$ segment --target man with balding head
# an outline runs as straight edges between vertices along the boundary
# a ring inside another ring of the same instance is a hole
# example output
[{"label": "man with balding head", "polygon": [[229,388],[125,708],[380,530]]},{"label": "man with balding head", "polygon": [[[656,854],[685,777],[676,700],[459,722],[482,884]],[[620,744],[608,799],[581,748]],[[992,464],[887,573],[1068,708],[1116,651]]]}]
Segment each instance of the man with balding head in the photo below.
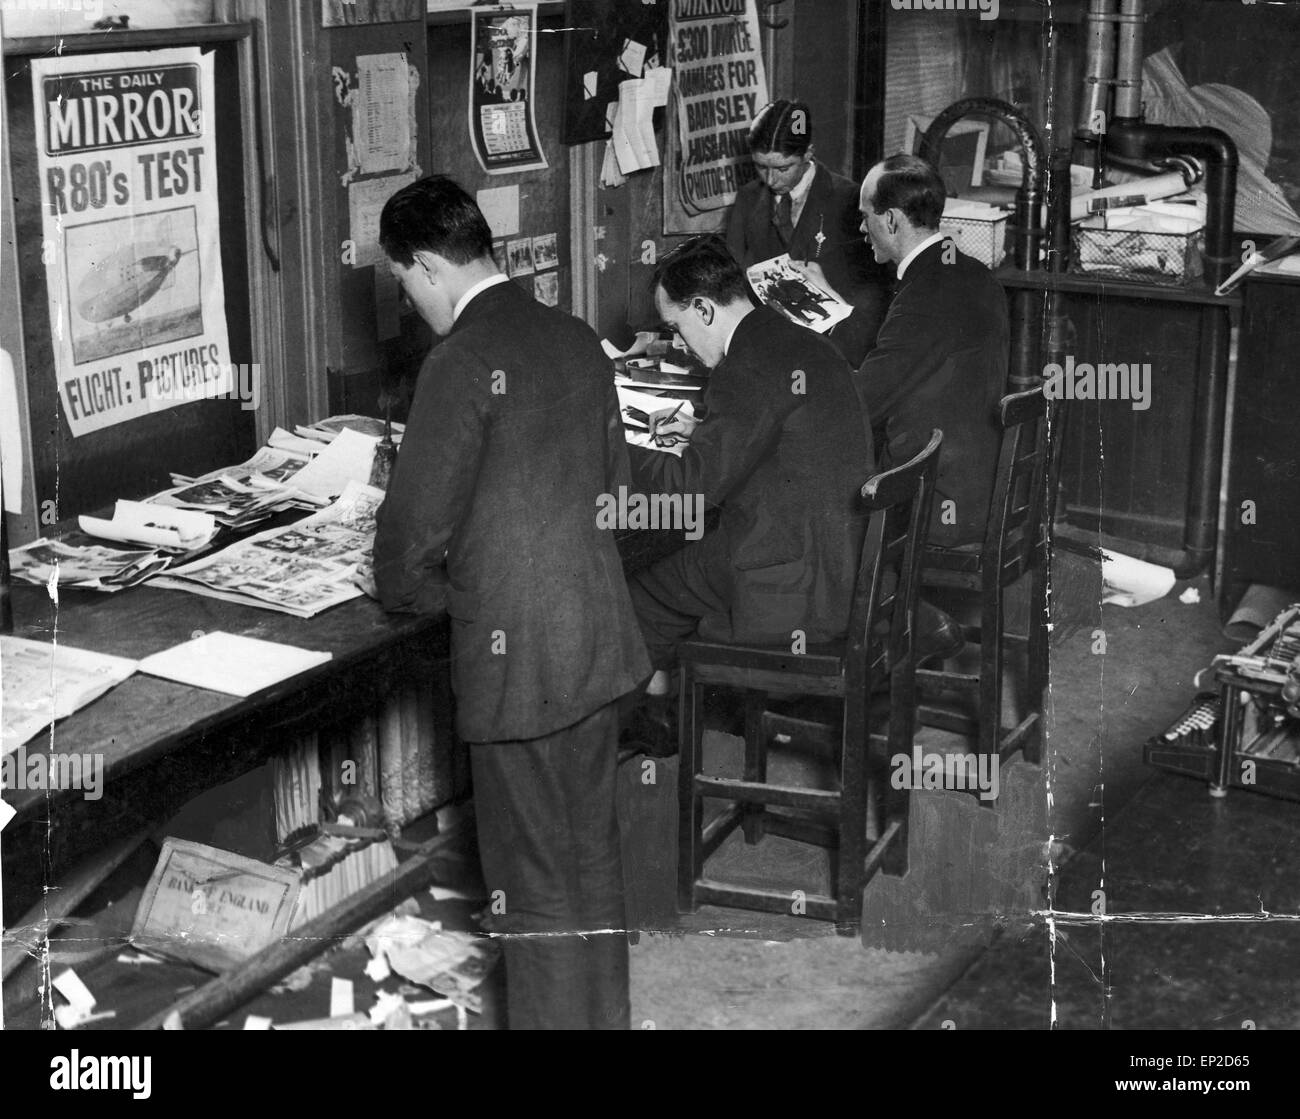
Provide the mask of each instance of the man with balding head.
[{"label": "man with balding head", "polygon": [[[946,547],[982,542],[1001,439],[995,408],[1006,391],[1009,355],[1009,324],[1005,292],[986,266],[961,252],[939,230],[946,194],[941,177],[927,161],[901,153],[872,166],[860,191],[861,230],[879,263],[896,265],[898,286],[875,343],[855,373],[855,383],[875,430],[881,470],[899,465],[923,449],[933,427],[944,431],[929,541]],[[839,327],[829,335],[835,342]]]}]

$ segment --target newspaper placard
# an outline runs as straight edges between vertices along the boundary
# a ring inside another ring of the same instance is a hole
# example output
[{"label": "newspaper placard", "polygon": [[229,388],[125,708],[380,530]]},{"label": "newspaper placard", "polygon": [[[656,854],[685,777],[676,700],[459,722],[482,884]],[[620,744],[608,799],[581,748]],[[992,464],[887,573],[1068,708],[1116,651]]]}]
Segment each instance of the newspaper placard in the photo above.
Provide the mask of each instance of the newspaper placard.
[{"label": "newspaper placard", "polygon": [[686,234],[719,230],[739,188],[755,176],[748,146],[748,129],[769,100],[762,54],[760,30],[754,0],[671,0],[669,31],[669,66],[673,68],[673,98],[677,109],[669,113],[668,160],[664,178],[664,234]]},{"label": "newspaper placard", "polygon": [[74,437],[192,401],[231,394],[233,375],[228,345],[219,242],[213,56],[191,47],[137,53],[33,59],[32,64],[46,275],[56,375],[64,414]]},{"label": "newspaper placard", "polygon": [[498,9],[471,13],[471,66],[468,104],[470,133],[475,154],[485,173],[504,174],[548,167],[540,146],[534,112],[536,89],[536,41],[535,12],[531,10]]},{"label": "newspaper placard", "polygon": [[364,593],[351,579],[360,566],[371,563],[377,509],[385,497],[382,490],[350,481],[338,500],[329,507],[293,525],[263,532],[195,562],[172,570],[152,581],[152,586],[176,589],[307,618]]},{"label": "newspaper placard", "polygon": [[798,272],[791,266],[789,254],[782,254],[747,268],[747,279],[760,300],[794,322],[820,333],[826,332],[851,315],[853,308],[826,291]]}]

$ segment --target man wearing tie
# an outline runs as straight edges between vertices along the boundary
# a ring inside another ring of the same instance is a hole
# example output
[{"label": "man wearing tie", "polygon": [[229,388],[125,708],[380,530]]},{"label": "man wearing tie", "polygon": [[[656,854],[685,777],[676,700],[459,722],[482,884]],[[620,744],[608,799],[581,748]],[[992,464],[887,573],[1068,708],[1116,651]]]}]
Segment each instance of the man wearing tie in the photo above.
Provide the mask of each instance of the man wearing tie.
[{"label": "man wearing tie", "polygon": [[763,109],[750,128],[749,143],[757,178],[742,187],[728,216],[725,242],[743,269],[788,252],[792,260],[815,262],[843,300],[857,307],[851,331],[862,336],[858,343],[864,350],[872,343],[886,308],[888,276],[863,243],[858,231],[857,185],[815,161],[810,110],[803,101],[776,100]]},{"label": "man wearing tie", "polygon": [[607,358],[589,326],[557,309],[544,307],[496,270],[490,229],[472,198],[449,179],[433,175],[390,197],[381,215],[380,242],[410,301],[441,340],[424,362],[385,502],[379,511],[374,552],[375,584],[385,609],[451,616],[451,674],[459,738],[469,743],[480,853],[495,931],[503,933],[510,1028],[628,1028],[628,961],[615,786],[619,699],[651,673],[613,537],[596,525],[599,500],[628,480],[627,452]]}]

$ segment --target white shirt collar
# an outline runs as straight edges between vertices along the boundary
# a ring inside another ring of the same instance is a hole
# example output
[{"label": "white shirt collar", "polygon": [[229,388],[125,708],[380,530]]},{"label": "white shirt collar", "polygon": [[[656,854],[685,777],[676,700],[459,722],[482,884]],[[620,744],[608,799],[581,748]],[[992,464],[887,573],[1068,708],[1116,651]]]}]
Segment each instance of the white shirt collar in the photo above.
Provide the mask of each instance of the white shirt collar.
[{"label": "white shirt collar", "polygon": [[468,303],[480,293],[488,288],[508,281],[510,277],[501,273],[497,273],[478,282],[465,292],[455,305],[453,312],[453,322],[457,320]]},{"label": "white shirt collar", "polygon": [[899,263],[897,270],[897,278],[901,280],[911,262],[923,251],[931,245],[943,240],[945,236],[941,231],[937,231],[915,246]]}]

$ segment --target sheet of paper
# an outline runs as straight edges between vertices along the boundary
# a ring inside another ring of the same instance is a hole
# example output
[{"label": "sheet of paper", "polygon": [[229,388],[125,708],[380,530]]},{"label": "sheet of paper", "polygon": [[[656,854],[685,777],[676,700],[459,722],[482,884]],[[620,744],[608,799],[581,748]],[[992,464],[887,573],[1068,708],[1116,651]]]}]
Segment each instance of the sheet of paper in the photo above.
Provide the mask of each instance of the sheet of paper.
[{"label": "sheet of paper", "polygon": [[325,444],[317,440],[297,435],[277,426],[273,431],[268,440],[268,446],[298,454],[314,457],[324,449]]},{"label": "sheet of paper", "polygon": [[665,446],[655,443],[648,431],[641,431],[625,428],[625,440],[631,446],[635,446],[650,450],[671,454],[677,457],[681,457],[689,443],[677,443]]},{"label": "sheet of paper", "polygon": [[650,100],[653,107],[663,107],[667,105],[670,90],[671,90],[673,70],[667,67],[657,67],[646,72],[645,76],[650,93]]},{"label": "sheet of paper", "polygon": [[380,217],[384,204],[395,192],[415,181],[415,175],[411,173],[349,183],[348,187],[350,246],[350,252],[345,253],[344,259],[349,260],[353,268],[385,264],[385,258],[378,239]]},{"label": "sheet of paper", "polygon": [[410,76],[405,53],[396,53],[357,56],[358,80],[357,94],[352,103],[353,121],[353,138],[361,174],[369,174],[406,170],[412,163],[412,140],[408,110]]},{"label": "sheet of paper", "polygon": [[619,56],[618,63],[620,69],[636,78],[642,77],[647,47],[643,44],[632,39],[627,39]]},{"label": "sheet of paper", "polygon": [[150,503],[119,500],[115,505],[113,518],[109,520],[82,515],[78,517],[79,528],[90,535],[120,542],[190,551],[211,540],[217,526],[213,514]]},{"label": "sheet of paper", "polygon": [[0,637],[0,753],[9,753],[59,719],[69,716],[130,676],[136,669],[136,661],[56,644],[4,635]]},{"label": "sheet of paper", "polygon": [[138,664],[141,672],[197,687],[237,696],[244,697],[329,661],[333,654],[218,631],[214,631],[146,658]]},{"label": "sheet of paper", "polygon": [[331,980],[330,1011],[329,1017],[334,1018],[351,1016],[355,1012],[353,982],[348,979],[335,976]]},{"label": "sheet of paper", "polygon": [[515,185],[483,189],[476,192],[476,201],[495,239],[517,235],[520,231],[520,198],[519,185]]},{"label": "sheet of paper", "polygon": [[316,497],[332,497],[341,493],[350,480],[363,484],[368,483],[375,450],[378,439],[345,427],[308,465],[298,472],[293,481],[294,487]]}]

